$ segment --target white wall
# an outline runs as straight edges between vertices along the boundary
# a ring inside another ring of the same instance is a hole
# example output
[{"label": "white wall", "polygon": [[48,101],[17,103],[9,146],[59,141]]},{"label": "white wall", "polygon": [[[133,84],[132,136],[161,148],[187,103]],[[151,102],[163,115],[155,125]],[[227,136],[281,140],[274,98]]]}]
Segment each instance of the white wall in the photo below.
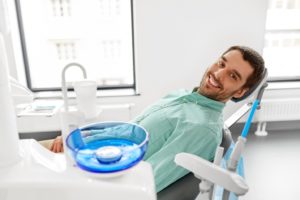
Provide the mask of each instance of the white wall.
[{"label": "white wall", "polygon": [[[134,0],[135,14],[135,33],[136,55],[136,63],[139,92],[142,94],[139,97],[123,99],[118,99],[118,101],[133,101],[137,105],[134,111],[135,114],[139,113],[144,107],[172,90],[180,88],[192,88],[200,82],[203,73],[208,66],[219,57],[222,52],[232,45],[238,44],[250,46],[260,52],[262,52],[264,40],[264,32],[267,4],[267,0],[232,0],[222,1],[212,0],[208,1],[192,0]],[[113,99],[106,99],[107,103]]]},{"label": "white wall", "polygon": [[[250,46],[260,52],[262,52],[264,40],[264,32],[267,4],[267,0],[225,0],[227,1],[210,0],[134,0],[135,30],[135,50],[137,82],[139,96],[102,98],[98,102],[102,104],[113,103],[133,103],[136,105],[132,110],[133,116],[141,112],[141,110],[170,91],[182,88],[192,88],[199,84],[203,73],[208,66],[219,57],[222,52],[226,50],[229,46],[237,44]],[[231,106],[225,109],[227,113],[231,112]]]}]

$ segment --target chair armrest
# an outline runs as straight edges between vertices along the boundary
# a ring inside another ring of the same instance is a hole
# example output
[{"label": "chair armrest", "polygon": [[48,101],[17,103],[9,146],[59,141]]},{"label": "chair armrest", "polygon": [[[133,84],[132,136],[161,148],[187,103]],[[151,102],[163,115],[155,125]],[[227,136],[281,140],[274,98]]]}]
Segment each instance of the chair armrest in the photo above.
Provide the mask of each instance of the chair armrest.
[{"label": "chair armrest", "polygon": [[194,173],[196,177],[203,179],[201,180],[206,180],[210,182],[220,186],[229,191],[233,192],[237,195],[242,195],[246,194],[249,188],[245,181],[242,177],[235,173],[227,170],[210,162],[192,154],[184,153],[180,153],[175,156],[175,163],[180,166]]}]

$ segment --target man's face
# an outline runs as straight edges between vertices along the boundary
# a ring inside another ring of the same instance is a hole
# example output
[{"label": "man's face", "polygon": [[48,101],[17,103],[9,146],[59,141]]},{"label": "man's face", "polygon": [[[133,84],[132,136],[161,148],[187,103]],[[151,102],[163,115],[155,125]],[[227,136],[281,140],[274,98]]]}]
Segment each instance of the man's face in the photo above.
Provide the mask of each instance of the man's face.
[{"label": "man's face", "polygon": [[203,77],[198,90],[199,93],[207,97],[218,101],[225,102],[233,97],[238,98],[243,96],[248,89],[243,87],[247,80],[249,76],[253,73],[253,69],[249,63],[243,59],[242,54],[237,50],[232,50],[225,54],[220,58],[210,67],[208,69]]}]

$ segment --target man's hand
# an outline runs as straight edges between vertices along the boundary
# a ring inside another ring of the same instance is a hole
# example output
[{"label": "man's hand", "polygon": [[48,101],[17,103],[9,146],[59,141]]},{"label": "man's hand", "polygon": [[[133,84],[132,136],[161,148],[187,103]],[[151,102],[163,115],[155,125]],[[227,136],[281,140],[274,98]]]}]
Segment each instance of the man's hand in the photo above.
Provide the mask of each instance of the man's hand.
[{"label": "man's hand", "polygon": [[52,152],[59,153],[64,151],[63,144],[62,136],[57,136],[54,140],[52,144],[50,149]]}]

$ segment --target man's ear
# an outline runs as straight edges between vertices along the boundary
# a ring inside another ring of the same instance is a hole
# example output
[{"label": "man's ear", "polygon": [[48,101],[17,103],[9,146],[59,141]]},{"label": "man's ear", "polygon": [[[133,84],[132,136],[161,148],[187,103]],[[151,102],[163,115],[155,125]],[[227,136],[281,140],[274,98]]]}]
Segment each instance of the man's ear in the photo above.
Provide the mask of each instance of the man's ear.
[{"label": "man's ear", "polygon": [[238,99],[244,96],[244,94],[250,89],[248,88],[242,88],[236,92],[233,96],[234,98]]}]

